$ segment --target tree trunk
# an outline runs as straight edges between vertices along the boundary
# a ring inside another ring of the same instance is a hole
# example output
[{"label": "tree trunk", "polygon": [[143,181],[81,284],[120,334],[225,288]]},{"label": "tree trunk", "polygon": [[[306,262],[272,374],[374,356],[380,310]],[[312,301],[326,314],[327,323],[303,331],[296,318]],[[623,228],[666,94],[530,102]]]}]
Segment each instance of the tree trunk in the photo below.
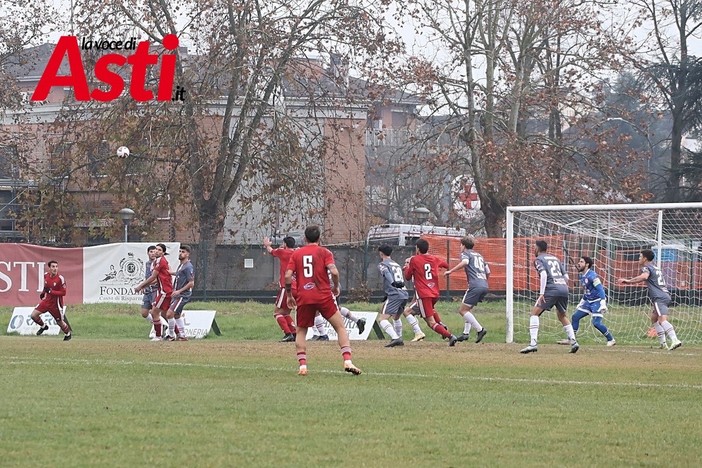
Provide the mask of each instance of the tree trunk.
[{"label": "tree trunk", "polygon": [[223,232],[224,222],[224,210],[219,208],[216,203],[209,203],[207,201],[200,203],[199,218],[199,245],[195,268],[196,268],[196,283],[201,290],[204,291],[204,298],[207,299],[207,291],[215,288],[216,266],[216,249],[219,233]]}]

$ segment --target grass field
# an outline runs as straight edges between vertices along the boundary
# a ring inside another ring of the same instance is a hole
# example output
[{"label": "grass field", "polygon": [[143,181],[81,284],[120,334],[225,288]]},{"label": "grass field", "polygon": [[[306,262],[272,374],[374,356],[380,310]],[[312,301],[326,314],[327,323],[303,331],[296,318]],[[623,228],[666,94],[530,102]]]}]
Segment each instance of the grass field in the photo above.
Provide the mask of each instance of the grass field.
[{"label": "grass field", "polygon": [[[379,339],[353,343],[354,361],[365,373],[357,378],[342,371],[339,350],[335,342],[308,344],[310,376],[298,377],[293,344],[276,342],[282,336],[267,305],[251,303],[198,303],[192,309],[215,308],[222,336],[187,342],[147,342],[147,325],[134,307],[107,305],[76,306],[68,313],[76,335],[70,343],[55,337],[0,336],[0,466],[305,466],[395,467],[400,466],[698,466],[702,442],[700,394],[702,390],[702,347],[687,345],[673,352],[651,348],[652,341],[608,347],[586,340],[578,354],[568,354],[568,347],[543,342],[537,354],[519,355],[520,344],[504,344],[504,307],[485,307],[478,317],[490,331],[483,344],[461,343],[451,349],[432,332],[425,341],[387,350]],[[442,317],[456,333],[462,325],[453,304],[441,304]],[[0,307],[0,325],[5,331],[12,311]],[[351,310],[375,310],[378,305],[357,305]]]}]

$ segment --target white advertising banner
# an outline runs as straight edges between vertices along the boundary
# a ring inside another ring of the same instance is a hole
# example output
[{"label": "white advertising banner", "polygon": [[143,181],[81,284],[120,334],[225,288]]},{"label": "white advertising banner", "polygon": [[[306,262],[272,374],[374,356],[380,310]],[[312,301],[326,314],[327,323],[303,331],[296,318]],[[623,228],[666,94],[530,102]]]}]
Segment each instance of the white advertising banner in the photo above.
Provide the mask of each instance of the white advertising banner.
[{"label": "white advertising banner", "polygon": [[[31,314],[35,307],[15,307],[7,329],[7,334],[16,333],[20,335],[35,335],[39,329],[39,327],[31,318]],[[45,324],[49,325],[49,328],[42,335],[59,335],[60,331],[60,328],[51,314],[47,312],[40,315]]]},{"label": "white advertising banner", "polygon": [[[134,287],[145,279],[145,270],[148,259],[147,248],[153,243],[140,243],[124,243],[87,247],[83,248],[83,303],[119,303],[142,304],[143,294],[134,294]],[[174,242],[167,242],[167,259],[172,270],[177,269],[180,243]]]},{"label": "white advertising banner", "polygon": [[[345,327],[349,335],[350,340],[367,340],[372,329],[378,314],[377,312],[357,311],[352,311],[353,315],[358,318],[364,318],[366,321],[366,325],[363,333],[359,333],[356,323],[346,318],[344,318]],[[324,319],[324,325],[325,331],[330,340],[338,340],[338,335],[331,325]],[[310,339],[315,335],[317,331],[315,327],[310,327],[307,332],[306,339]]]},{"label": "white advertising banner", "polygon": [[[205,337],[210,333],[215,318],[216,312],[215,310],[189,310],[185,309],[183,316],[185,323],[185,336],[190,339],[200,339]],[[155,333],[152,325],[152,327],[149,336],[151,338],[155,337]]]}]

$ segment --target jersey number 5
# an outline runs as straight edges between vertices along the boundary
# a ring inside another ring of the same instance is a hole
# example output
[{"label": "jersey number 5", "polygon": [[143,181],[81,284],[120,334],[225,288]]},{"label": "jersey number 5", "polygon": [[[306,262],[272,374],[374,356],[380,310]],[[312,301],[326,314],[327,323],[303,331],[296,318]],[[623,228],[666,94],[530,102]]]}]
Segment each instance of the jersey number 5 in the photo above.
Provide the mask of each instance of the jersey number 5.
[{"label": "jersey number 5", "polygon": [[303,276],[306,278],[312,278],[313,276],[313,269],[312,256],[310,255],[306,255],[302,257],[303,271]]}]

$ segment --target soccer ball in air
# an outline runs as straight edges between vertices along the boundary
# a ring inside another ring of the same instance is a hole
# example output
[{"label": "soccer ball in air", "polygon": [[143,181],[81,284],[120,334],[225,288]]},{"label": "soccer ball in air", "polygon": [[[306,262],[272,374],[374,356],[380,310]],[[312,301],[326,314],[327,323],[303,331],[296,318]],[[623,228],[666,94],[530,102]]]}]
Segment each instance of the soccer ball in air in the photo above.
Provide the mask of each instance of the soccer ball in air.
[{"label": "soccer ball in air", "polygon": [[130,155],[130,151],[128,147],[124,146],[120,146],[117,150],[116,152],[117,156],[121,158],[125,158],[129,156]]}]

